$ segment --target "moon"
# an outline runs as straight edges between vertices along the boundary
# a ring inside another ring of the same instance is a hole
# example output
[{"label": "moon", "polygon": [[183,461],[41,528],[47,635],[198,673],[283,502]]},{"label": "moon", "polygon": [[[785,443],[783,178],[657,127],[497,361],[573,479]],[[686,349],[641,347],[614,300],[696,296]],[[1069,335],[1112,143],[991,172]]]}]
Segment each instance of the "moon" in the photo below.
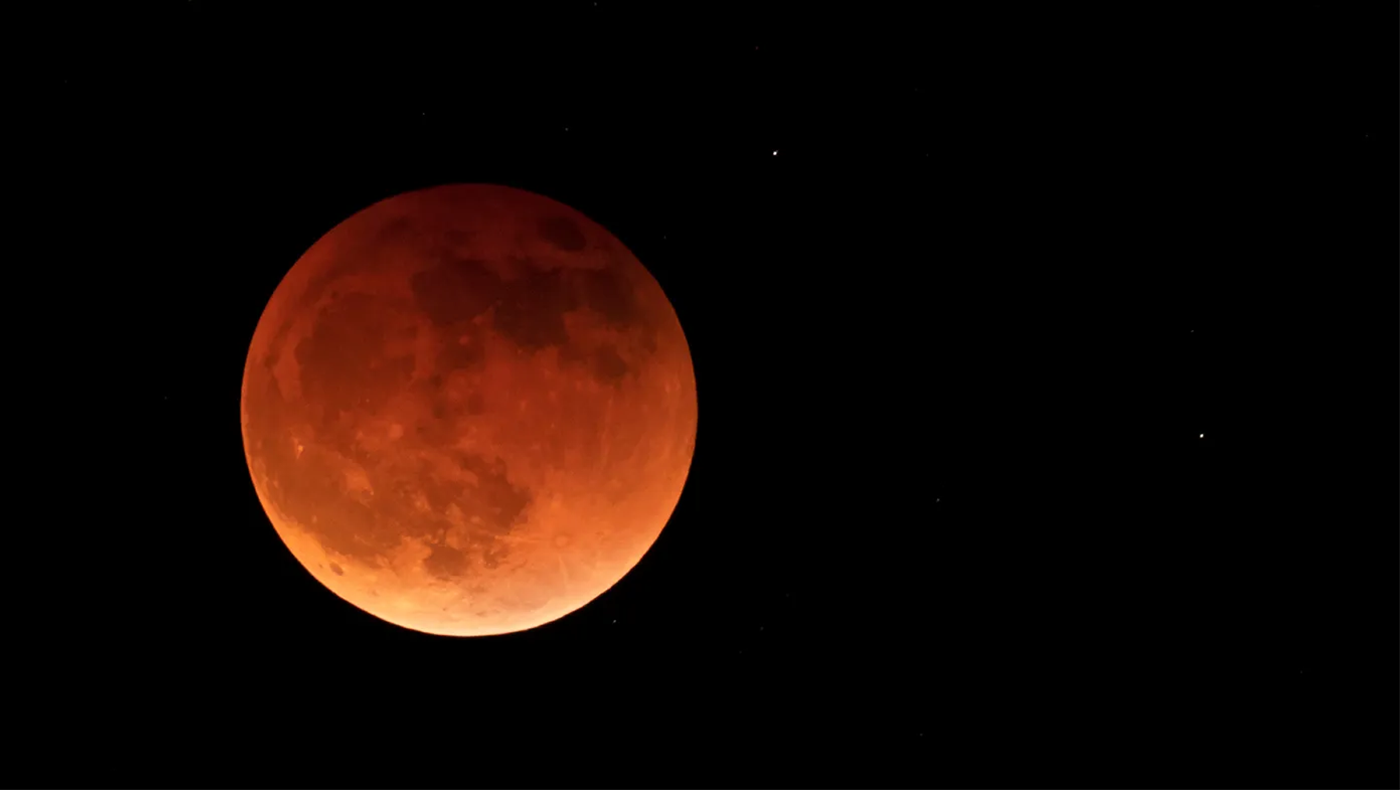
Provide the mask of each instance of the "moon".
[{"label": "moon", "polygon": [[546,197],[504,186],[461,183],[406,193],[376,203],[335,226],[300,257],[274,291],[253,334],[242,380],[241,420],[246,458],[257,495],[283,543],[310,574],[339,597],[377,618],[417,631],[456,636],[502,634],[537,627],[575,611],[618,582],[653,545],[679,501],[693,458],[697,421],[696,383],[689,347],[676,313],[657,281],[617,238],[580,212]]}]

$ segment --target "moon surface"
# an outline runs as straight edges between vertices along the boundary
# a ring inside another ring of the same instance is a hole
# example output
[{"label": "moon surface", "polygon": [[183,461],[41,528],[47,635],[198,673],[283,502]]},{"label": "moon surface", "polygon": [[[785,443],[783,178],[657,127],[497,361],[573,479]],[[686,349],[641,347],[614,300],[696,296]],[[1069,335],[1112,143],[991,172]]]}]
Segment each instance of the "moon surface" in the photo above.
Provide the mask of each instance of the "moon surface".
[{"label": "moon surface", "polygon": [[690,352],[676,313],[656,280],[612,234],[577,211],[543,196],[495,185],[449,185],[402,194],[369,206],[329,231],[298,260],[275,290],[256,328],[243,373],[241,417],[246,458],[260,502],[287,548],[314,577],[341,598],[378,618],[415,630],[442,635],[489,635],[524,630],[555,620],[583,606],[621,579],[653,544],[677,505],[693,456],[697,422],[696,385]]}]

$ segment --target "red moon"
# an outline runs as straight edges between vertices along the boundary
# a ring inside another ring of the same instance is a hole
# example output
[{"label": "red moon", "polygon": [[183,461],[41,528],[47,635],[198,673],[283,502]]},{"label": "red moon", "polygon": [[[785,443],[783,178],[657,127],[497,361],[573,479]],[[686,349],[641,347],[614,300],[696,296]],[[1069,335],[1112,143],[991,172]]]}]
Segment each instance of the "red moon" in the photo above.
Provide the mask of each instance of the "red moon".
[{"label": "red moon", "polygon": [[556,620],[593,600],[633,568],[658,537],[677,504],[692,462],[697,422],[696,384],[689,348],[676,313],[656,280],[627,248],[601,226],[565,205],[529,192],[493,185],[450,185],[402,194],[372,205],[333,228],[298,260],[275,290],[255,330],[243,374],[241,416],[245,453],[257,495],[286,547],[315,578],[345,601],[383,620],[421,632],[461,636],[512,633]]}]

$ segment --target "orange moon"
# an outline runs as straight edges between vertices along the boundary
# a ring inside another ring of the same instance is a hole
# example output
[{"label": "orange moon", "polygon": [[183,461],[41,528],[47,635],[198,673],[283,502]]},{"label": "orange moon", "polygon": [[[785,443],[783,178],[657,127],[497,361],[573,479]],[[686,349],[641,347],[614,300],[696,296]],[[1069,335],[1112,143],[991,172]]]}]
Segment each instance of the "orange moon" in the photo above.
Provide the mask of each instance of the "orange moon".
[{"label": "orange moon", "polygon": [[613,234],[573,209],[533,193],[495,185],[449,185],[402,194],[372,205],[339,224],[307,250],[276,288],[254,332],[242,379],[241,418],[246,457],[257,495],[283,542],[302,565],[336,595],[376,617],[416,631],[457,636],[500,634],[533,628],[577,610],[620,580],[655,542],[678,502],[693,456],[697,422],[696,384],[689,348],[677,315],[656,280]]}]

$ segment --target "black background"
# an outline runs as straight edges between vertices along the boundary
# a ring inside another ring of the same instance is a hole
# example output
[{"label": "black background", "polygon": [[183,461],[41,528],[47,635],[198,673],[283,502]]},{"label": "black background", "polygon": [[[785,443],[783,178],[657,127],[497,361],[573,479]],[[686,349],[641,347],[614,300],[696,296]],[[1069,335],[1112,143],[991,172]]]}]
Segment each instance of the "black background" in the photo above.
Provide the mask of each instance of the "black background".
[{"label": "black background", "polygon": [[[1394,787],[1397,783],[1395,522],[1395,24],[1331,4],[1280,4],[1232,17],[1174,6],[1123,12],[937,5],[906,12],[577,2],[493,10],[389,4],[284,10],[196,0],[99,13],[73,7],[10,32],[35,47],[18,73],[11,156],[20,208],[11,271],[16,450],[10,477],[8,772],[22,784],[66,786],[1031,786]],[[316,584],[283,547],[257,502],[242,453],[238,398],[246,347],[268,296],[300,253],[348,215],[391,194],[450,181],[510,184],[564,201],[608,227],[655,273],[691,340],[701,420],[691,477],[671,524],[634,572],[581,611],[528,633],[457,641],[405,631],[356,610]]]}]

